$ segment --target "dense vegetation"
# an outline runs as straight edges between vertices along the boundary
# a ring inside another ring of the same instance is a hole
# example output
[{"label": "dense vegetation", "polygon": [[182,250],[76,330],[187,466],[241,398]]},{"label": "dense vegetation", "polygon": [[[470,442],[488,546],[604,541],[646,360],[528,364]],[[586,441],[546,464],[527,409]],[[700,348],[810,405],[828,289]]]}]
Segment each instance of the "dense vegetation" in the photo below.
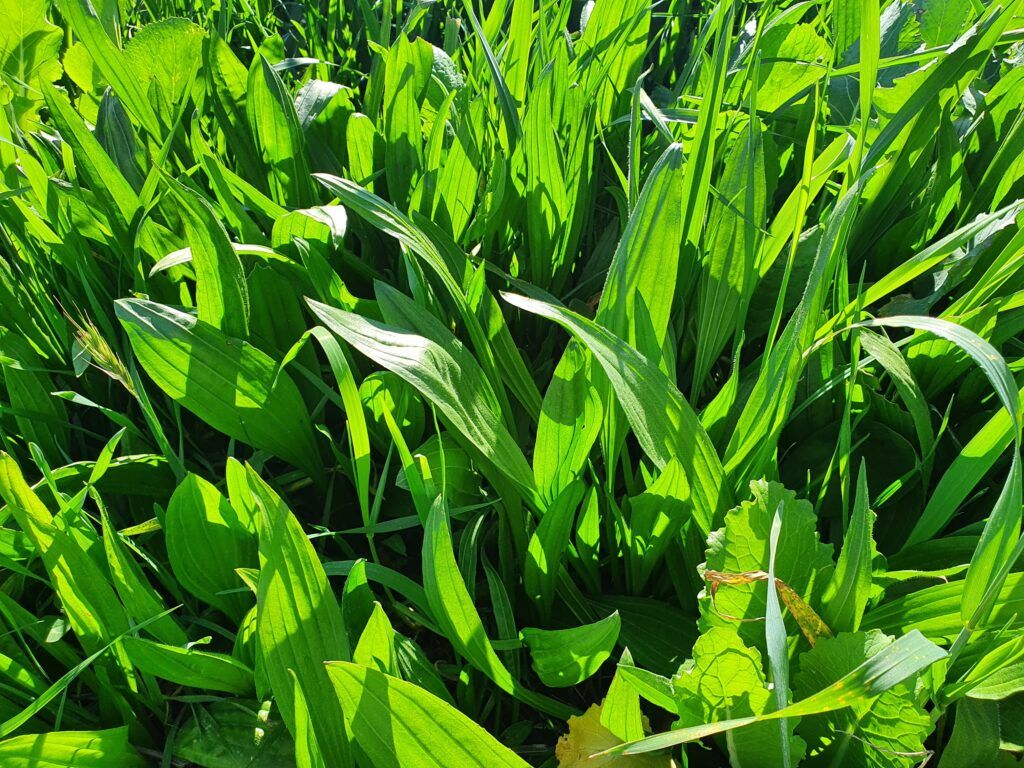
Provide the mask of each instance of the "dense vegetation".
[{"label": "dense vegetation", "polygon": [[298,0],[0,0],[0,762],[5,768],[519,766],[969,766],[1013,763],[1024,748],[1024,599],[1020,395],[1024,372],[1024,5],[1021,0],[704,0],[494,0]]}]

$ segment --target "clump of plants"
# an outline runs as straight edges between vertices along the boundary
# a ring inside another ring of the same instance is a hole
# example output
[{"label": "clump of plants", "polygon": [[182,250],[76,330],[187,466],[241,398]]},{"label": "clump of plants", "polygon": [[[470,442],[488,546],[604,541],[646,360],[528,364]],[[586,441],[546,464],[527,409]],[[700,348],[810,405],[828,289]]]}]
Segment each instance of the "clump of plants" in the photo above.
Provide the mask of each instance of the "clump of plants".
[{"label": "clump of plants", "polygon": [[181,0],[0,0],[0,764],[13,767],[402,768],[766,766],[1014,765],[1024,749],[1024,600],[1020,390],[1024,368],[1024,6],[1020,0],[832,0],[821,2],[558,0],[185,3]]}]

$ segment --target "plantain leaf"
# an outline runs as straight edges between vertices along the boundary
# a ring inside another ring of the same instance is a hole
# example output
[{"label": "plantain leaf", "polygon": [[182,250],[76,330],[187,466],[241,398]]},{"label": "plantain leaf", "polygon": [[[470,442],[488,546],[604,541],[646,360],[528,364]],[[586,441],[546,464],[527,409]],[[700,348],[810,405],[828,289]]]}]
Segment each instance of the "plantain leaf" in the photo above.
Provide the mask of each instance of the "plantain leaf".
[{"label": "plantain leaf", "polygon": [[529,765],[458,710],[423,689],[372,669],[349,663],[335,662],[327,665],[327,673],[333,685],[335,698],[349,704],[345,709],[347,727],[360,750],[379,768],[447,768],[451,766],[470,768],[524,768]]},{"label": "plantain leaf", "polygon": [[342,716],[342,703],[335,697],[323,662],[347,659],[350,654],[340,608],[327,580],[326,574],[298,521],[281,498],[249,467],[248,484],[258,506],[259,549],[261,562],[257,601],[257,646],[260,664],[265,671],[283,717],[293,735],[297,737],[294,696],[296,685],[302,691],[315,738],[326,764],[342,768],[352,765],[351,751]]},{"label": "plantain leaf", "polygon": [[216,429],[234,438],[279,456],[319,478],[322,470],[308,412],[295,385],[286,373],[280,371],[266,354],[244,341],[227,336],[212,326],[180,310],[141,299],[121,299],[116,304],[117,315],[127,332],[136,356],[148,374],[166,394]]},{"label": "plantain leaf", "polygon": [[623,341],[598,325],[563,307],[521,295],[503,294],[505,300],[515,306],[554,321],[568,330],[589,349],[608,377],[631,426],[644,450],[659,468],[664,468],[673,458],[678,461],[690,479],[689,500],[693,507],[694,521],[703,534],[710,532],[713,519],[728,503],[731,494],[725,484],[722,467],[715,449],[693,410],[675,386],[650,362]]}]

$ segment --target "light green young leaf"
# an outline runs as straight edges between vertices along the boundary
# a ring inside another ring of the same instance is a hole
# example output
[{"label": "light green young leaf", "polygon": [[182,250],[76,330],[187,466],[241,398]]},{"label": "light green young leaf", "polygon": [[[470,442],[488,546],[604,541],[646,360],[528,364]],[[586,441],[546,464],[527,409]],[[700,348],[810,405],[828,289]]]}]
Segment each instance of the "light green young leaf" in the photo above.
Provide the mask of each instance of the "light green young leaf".
[{"label": "light green young leaf", "polygon": [[550,687],[566,687],[576,685],[594,675],[611,654],[618,639],[620,627],[619,614],[615,612],[598,622],[568,629],[550,630],[528,628],[521,630],[520,637],[530,650],[533,667],[544,684]]},{"label": "light green young leaf", "polygon": [[319,478],[322,468],[307,409],[295,385],[286,372],[280,372],[271,357],[246,342],[228,336],[191,315],[171,307],[140,299],[122,299],[116,302],[116,313],[127,332],[137,358],[148,374],[167,395],[198,416],[212,427],[234,438],[279,456]]},{"label": "light green young leaf", "polygon": [[521,450],[508,432],[494,408],[497,398],[472,355],[451,335],[442,346],[439,341],[370,320],[311,300],[307,300],[312,310],[326,327],[376,363],[397,374],[435,405],[448,422],[500,472],[531,500],[536,494],[532,473]]},{"label": "light green young leaf", "polygon": [[602,417],[602,408],[598,393],[588,374],[588,357],[581,343],[571,340],[556,367],[544,396],[538,423],[533,455],[533,468],[539,490],[545,501],[551,502],[579,475],[599,434]]},{"label": "light green young leaf", "polygon": [[249,486],[259,508],[259,547],[261,563],[257,607],[257,647],[261,663],[289,730],[296,736],[294,693],[296,682],[303,693],[316,739],[326,764],[340,768],[352,765],[351,749],[345,732],[342,706],[329,680],[323,662],[348,658],[350,653],[340,609],[317,555],[298,521],[281,498],[249,467]]},{"label": "light green young leaf", "polygon": [[[756,717],[777,709],[763,672],[761,656],[756,650],[746,647],[736,634],[725,628],[713,628],[699,638],[693,649],[693,658],[684,664],[672,681],[672,692],[679,717],[675,727],[689,728],[704,723],[741,717]],[[789,721],[785,732],[781,731],[777,723],[767,722],[752,725],[748,728],[729,732],[726,737],[729,751],[740,765],[758,768],[777,766],[785,748],[797,764],[804,751],[803,740],[793,735],[794,721]],[[782,733],[786,733],[786,744],[782,743]]]},{"label": "light green young leaf", "polygon": [[643,716],[640,707],[640,694],[637,688],[621,670],[625,668],[635,669],[632,657],[627,647],[623,651],[618,663],[617,669],[601,707],[601,724],[623,742],[641,739],[644,734]]},{"label": "light green young leaf", "polygon": [[325,665],[333,688],[332,697],[345,703],[345,724],[353,739],[377,768],[526,768],[527,763],[455,708],[415,685],[355,664],[337,662]]},{"label": "light green young leaf", "polygon": [[248,293],[241,263],[224,227],[212,206],[196,192],[173,180],[168,180],[168,188],[176,201],[184,223],[190,246],[191,261],[196,274],[196,301],[199,319],[219,329],[229,336],[244,339],[248,338],[250,306]]},{"label": "light green young leaf", "polygon": [[524,310],[547,318],[564,327],[589,349],[608,377],[623,409],[643,449],[659,468],[663,468],[673,459],[678,460],[690,481],[689,501],[694,505],[694,521],[703,534],[709,532],[716,514],[729,503],[731,495],[725,484],[722,468],[717,454],[693,410],[678,390],[657,367],[622,340],[595,323],[563,307],[521,295],[503,294],[506,301]]},{"label": "light green young leaf", "polygon": [[295,730],[295,760],[296,768],[326,768],[318,746],[304,695],[293,670],[289,670],[294,682]]},{"label": "light green young leaf", "polygon": [[62,69],[59,57],[62,39],[61,29],[49,22],[46,17],[49,4],[44,0],[3,0],[0,4],[0,17],[7,21],[0,30],[0,71],[4,76],[5,85],[15,85],[12,104],[15,117],[25,131],[33,129],[36,115],[40,102],[38,87],[39,82],[52,83],[61,77]]},{"label": "light green young leaf", "polygon": [[247,510],[234,507],[212,484],[191,472],[178,486],[168,503],[163,525],[169,560],[176,579],[187,590],[204,602],[217,608],[236,621],[251,607],[251,594],[237,591],[242,585],[235,569],[254,567],[258,564],[255,520],[247,517]]},{"label": "light green young leaf", "polygon": [[122,641],[130,662],[144,673],[177,684],[204,690],[210,690],[243,696],[254,692],[253,670],[229,655],[204,651],[194,648],[185,648],[129,637]]},{"label": "light green young leaf", "polygon": [[269,171],[268,179],[271,196],[278,204],[307,208],[316,202],[306,144],[293,101],[279,75],[262,55],[257,54],[250,68],[247,86],[246,110],[251,131],[265,166]]},{"label": "light green young leaf", "polygon": [[398,676],[394,631],[380,603],[375,603],[372,611],[363,629],[353,653],[353,661],[361,666],[376,670],[387,675]]},{"label": "light green young leaf", "polygon": [[128,741],[128,727],[101,731],[55,731],[48,733],[17,736],[0,742],[0,762],[7,768],[142,768],[146,765]]}]

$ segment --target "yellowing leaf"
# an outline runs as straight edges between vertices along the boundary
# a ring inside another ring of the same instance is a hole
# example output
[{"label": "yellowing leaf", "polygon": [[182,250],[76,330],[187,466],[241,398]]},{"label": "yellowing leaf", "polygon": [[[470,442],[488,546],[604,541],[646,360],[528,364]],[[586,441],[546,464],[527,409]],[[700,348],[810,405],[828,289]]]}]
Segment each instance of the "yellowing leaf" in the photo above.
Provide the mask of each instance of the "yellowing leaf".
[{"label": "yellowing leaf", "polygon": [[590,706],[583,715],[570,717],[568,721],[569,731],[559,738],[555,750],[559,768],[675,768],[676,764],[670,757],[649,755],[629,756],[619,756],[615,755],[595,757],[590,756],[624,743],[601,724],[601,705],[594,704]]}]

